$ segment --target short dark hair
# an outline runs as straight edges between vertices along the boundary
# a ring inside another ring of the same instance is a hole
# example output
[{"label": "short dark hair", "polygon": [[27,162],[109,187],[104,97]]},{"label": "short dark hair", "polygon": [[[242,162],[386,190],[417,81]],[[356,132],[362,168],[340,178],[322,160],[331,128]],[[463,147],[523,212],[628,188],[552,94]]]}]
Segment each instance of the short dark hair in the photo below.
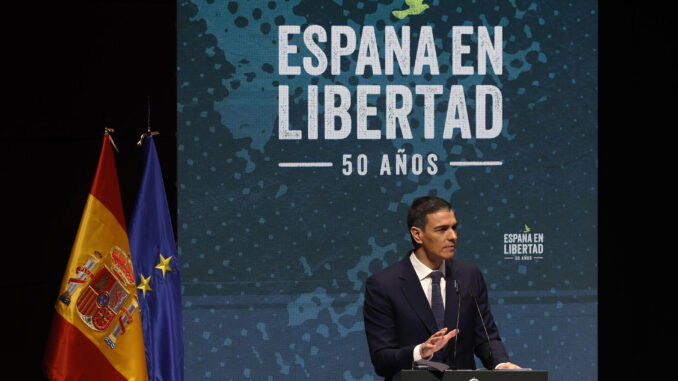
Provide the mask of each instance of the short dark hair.
[{"label": "short dark hair", "polygon": [[[444,209],[448,210],[452,210],[452,207],[450,203],[443,199],[435,196],[424,196],[414,200],[408,209],[407,222],[408,231],[414,226],[424,230],[427,222],[427,215]],[[411,236],[413,243],[416,249],[417,244]]]}]

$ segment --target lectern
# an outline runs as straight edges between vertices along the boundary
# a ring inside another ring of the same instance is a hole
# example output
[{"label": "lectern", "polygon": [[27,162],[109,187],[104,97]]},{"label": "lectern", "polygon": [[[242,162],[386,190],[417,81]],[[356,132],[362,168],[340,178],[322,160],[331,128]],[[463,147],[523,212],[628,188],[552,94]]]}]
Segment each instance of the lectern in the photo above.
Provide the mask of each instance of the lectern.
[{"label": "lectern", "polygon": [[442,373],[442,378],[438,377],[429,371],[425,370],[403,370],[395,375],[393,381],[548,381],[547,371],[539,370],[448,370]]}]

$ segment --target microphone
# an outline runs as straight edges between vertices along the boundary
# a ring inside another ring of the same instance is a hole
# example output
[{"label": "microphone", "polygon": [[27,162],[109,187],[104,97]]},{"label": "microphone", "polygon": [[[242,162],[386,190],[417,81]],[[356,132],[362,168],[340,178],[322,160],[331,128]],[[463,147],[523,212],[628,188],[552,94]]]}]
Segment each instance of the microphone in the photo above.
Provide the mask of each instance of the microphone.
[{"label": "microphone", "polygon": [[486,328],[483,317],[478,305],[475,292],[472,286],[472,285],[469,284],[469,292],[473,299],[479,315],[485,334],[488,341],[489,361],[489,365],[488,369],[492,370],[493,369],[493,357],[491,348],[489,335]]},{"label": "microphone", "polygon": [[[455,279],[454,282],[455,290],[457,297],[458,301],[456,329],[458,330],[459,326],[460,316],[460,309],[461,295],[459,282]],[[456,354],[457,350],[458,332],[457,330],[457,335],[455,336],[455,340],[453,354],[453,363],[454,369],[457,369]]]}]

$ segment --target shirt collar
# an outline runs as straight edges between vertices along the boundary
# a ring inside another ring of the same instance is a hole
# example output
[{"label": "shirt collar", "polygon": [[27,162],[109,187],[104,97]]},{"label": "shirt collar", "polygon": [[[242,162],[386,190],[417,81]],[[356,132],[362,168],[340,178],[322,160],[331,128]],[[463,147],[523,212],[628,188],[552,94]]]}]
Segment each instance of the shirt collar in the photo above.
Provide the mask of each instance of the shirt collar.
[{"label": "shirt collar", "polygon": [[[412,250],[410,257],[410,260],[415,271],[420,281],[429,276],[432,270],[421,262],[416,256]],[[444,278],[445,276],[445,260],[443,262],[438,270],[442,272]]]}]

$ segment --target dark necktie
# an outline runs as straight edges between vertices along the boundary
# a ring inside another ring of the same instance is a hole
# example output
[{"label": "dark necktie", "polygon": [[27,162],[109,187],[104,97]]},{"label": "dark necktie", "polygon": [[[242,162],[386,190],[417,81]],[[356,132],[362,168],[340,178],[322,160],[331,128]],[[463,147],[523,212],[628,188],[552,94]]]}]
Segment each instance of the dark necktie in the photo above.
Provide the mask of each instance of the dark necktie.
[{"label": "dark necktie", "polygon": [[439,330],[443,328],[444,320],[444,307],[440,285],[440,281],[443,274],[439,271],[434,271],[430,273],[430,277],[432,281],[431,306],[437,325]]}]

